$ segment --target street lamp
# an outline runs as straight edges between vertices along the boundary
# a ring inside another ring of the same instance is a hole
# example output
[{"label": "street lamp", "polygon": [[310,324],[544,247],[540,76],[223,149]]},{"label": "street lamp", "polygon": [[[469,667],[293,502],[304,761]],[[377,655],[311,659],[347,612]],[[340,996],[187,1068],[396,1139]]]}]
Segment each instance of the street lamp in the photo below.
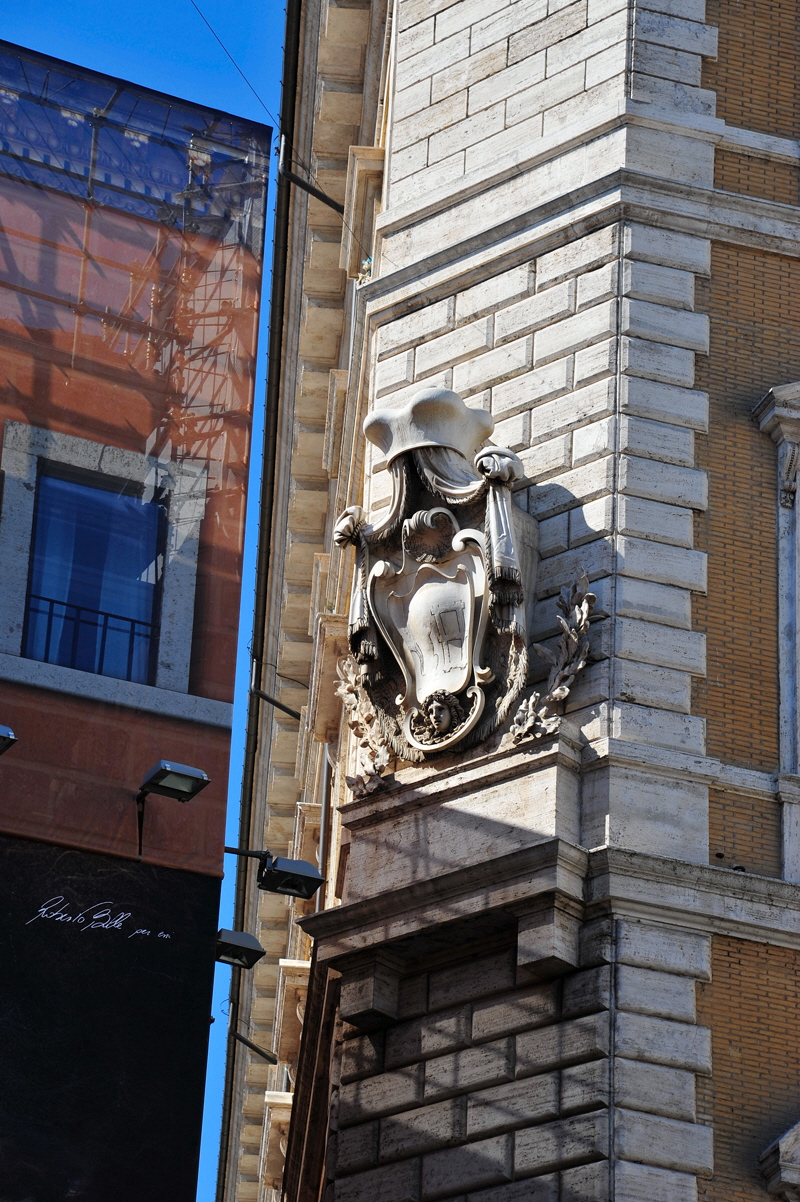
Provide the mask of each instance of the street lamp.
[{"label": "street lamp", "polygon": [[225,846],[224,850],[229,853],[258,860],[257,885],[260,890],[307,900],[313,897],[325,880],[315,866],[305,860],[292,860],[282,857],[274,857],[269,850],[253,851]]},{"label": "street lamp", "polygon": [[184,802],[191,800],[211,781],[203,770],[168,760],[160,760],[147,772],[136,797],[138,832],[138,861],[142,859],[144,807],[145,799],[151,794],[165,796]]},{"label": "street lamp", "polygon": [[0,756],[9,749],[17,740],[15,734],[9,727],[0,725]]}]

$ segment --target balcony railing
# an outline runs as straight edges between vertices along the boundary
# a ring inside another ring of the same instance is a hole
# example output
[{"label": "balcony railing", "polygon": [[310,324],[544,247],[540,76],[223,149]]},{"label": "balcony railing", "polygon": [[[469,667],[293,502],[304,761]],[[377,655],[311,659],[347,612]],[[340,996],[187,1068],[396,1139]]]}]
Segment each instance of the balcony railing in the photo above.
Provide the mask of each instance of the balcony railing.
[{"label": "balcony railing", "polygon": [[69,604],[52,598],[29,594],[28,603],[24,654],[28,658],[97,674],[140,683],[150,683],[157,625],[117,614]]}]

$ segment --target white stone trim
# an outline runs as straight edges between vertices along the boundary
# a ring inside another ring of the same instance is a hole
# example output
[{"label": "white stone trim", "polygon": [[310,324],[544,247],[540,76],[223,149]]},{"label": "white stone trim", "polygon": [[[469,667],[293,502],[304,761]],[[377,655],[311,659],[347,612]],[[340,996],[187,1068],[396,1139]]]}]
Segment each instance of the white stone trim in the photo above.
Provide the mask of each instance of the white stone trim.
[{"label": "white stone trim", "polygon": [[[206,505],[206,464],[189,460],[174,462],[13,421],[6,421],[0,467],[4,475],[3,509],[0,515],[0,561],[4,566],[4,579],[0,597],[0,677],[22,680],[21,669],[7,666],[14,657],[21,657],[38,468],[40,458],[142,485],[145,495],[159,489],[168,494],[168,523],[162,592],[156,689],[184,694],[188,692],[196,575],[200,527]],[[68,672],[68,680],[113,680],[74,670],[42,665],[55,680],[56,672]],[[68,687],[63,682],[58,690],[99,696],[104,690],[98,685]],[[150,686],[132,685],[133,689],[155,690]]]},{"label": "white stone trim", "polygon": [[98,675],[0,652],[0,679],[33,687],[114,704],[165,716],[230,729],[232,722],[232,704],[194,695]]}]

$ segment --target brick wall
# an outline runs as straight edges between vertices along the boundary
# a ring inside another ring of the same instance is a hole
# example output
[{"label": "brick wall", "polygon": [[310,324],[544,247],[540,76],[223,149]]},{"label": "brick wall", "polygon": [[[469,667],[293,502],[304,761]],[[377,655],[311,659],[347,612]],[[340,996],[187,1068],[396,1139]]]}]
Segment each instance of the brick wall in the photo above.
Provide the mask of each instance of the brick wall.
[{"label": "brick wall", "polygon": [[796,0],[735,0],[707,0],[706,21],[720,29],[718,59],[704,62],[703,87],[717,91],[717,115],[732,125],[788,138],[797,137],[797,114],[800,103],[800,74],[797,67],[800,54],[800,6]]},{"label": "brick wall", "polygon": [[697,986],[698,1020],[712,1026],[713,1077],[697,1079],[698,1120],[714,1124],[714,1179],[698,1183],[700,1202],[763,1202],[766,1194],[757,1159],[771,1141],[800,1119],[800,955],[797,951],[729,938],[714,937],[712,951],[712,982]]},{"label": "brick wall", "polygon": [[697,362],[698,386],[708,389],[710,400],[709,435],[697,437],[698,465],[709,471],[709,510],[697,519],[697,547],[708,552],[708,596],[694,598],[693,615],[696,628],[706,632],[708,640],[708,679],[695,682],[693,712],[708,718],[707,753],[735,763],[774,772],[778,761],[778,725],[776,483],[775,449],[770,440],[758,431],[750,416],[752,407],[771,385],[800,380],[800,266],[795,261],[731,245],[713,244],[711,280],[703,285],[697,301],[711,316],[710,356]]},{"label": "brick wall", "polygon": [[718,150],[715,157],[714,187],[720,189],[789,205],[800,206],[800,172],[795,164],[771,161],[747,155]]},{"label": "brick wall", "polygon": [[715,789],[709,789],[709,824],[710,864],[728,868],[741,865],[746,871],[780,879],[782,868],[780,806],[771,798],[757,798]]}]

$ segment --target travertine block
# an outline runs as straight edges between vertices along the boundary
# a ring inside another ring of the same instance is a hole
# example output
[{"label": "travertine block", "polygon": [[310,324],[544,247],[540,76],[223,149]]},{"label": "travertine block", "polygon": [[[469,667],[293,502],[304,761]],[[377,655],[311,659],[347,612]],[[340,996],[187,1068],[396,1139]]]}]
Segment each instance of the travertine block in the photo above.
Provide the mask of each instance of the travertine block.
[{"label": "travertine block", "polygon": [[475,1003],[473,1009],[472,1039],[476,1042],[530,1029],[550,1023],[557,1017],[558,1011],[557,985],[554,981],[514,991],[499,998]]},{"label": "travertine block", "polygon": [[538,365],[612,336],[616,332],[617,322],[617,308],[616,301],[608,301],[558,322],[538,331],[535,336],[534,345],[534,365]]},{"label": "travertine block", "polygon": [[653,665],[640,664],[624,660],[616,660],[614,667],[614,678],[613,695],[615,699],[641,705],[685,713],[689,712],[691,705],[691,674]]},{"label": "travertine block", "polygon": [[607,1160],[601,1160],[567,1169],[558,1174],[560,1185],[559,1202],[608,1202],[612,1196],[610,1192],[610,1170]]},{"label": "travertine block", "polygon": [[680,425],[703,432],[708,430],[708,393],[681,388],[630,376],[623,376],[620,382],[620,405],[622,412],[657,421]]},{"label": "travertine block", "polygon": [[541,558],[546,558],[551,555],[565,552],[569,546],[569,516],[566,512],[539,523],[539,553]]},{"label": "travertine block", "polygon": [[624,297],[621,310],[621,332],[633,337],[685,348],[707,354],[709,347],[709,319],[707,315],[669,307],[665,305]]},{"label": "travertine block", "polygon": [[710,1177],[713,1170],[713,1151],[712,1128],[618,1108],[615,1112],[614,1138],[616,1155],[623,1160],[654,1164],[658,1167],[681,1171],[689,1170],[702,1177]]},{"label": "travertine block", "polygon": [[399,121],[428,107],[431,103],[431,80],[428,78],[410,86],[395,94],[393,111],[396,120]]},{"label": "travertine block", "polygon": [[432,135],[428,142],[428,162],[432,163],[445,159],[457,152],[478,143],[482,144],[505,128],[505,102],[501,101]]},{"label": "travertine block", "polygon": [[[433,45],[435,30],[435,22],[433,16],[429,16],[427,20],[417,22],[411,27],[407,27],[398,34],[396,55],[399,63],[413,55],[417,55],[425,49]],[[418,77],[422,78],[422,72]]]},{"label": "travertine block", "polygon": [[573,437],[573,453],[572,460],[574,468],[581,465],[610,454],[615,450],[617,424],[615,418],[609,417],[598,421],[592,422],[575,430]]},{"label": "travertine block", "polygon": [[378,1198],[384,1197],[395,1202],[419,1202],[419,1162],[408,1160],[341,1179],[336,1182],[334,1193],[335,1202],[374,1202]]},{"label": "travertine block", "polygon": [[492,389],[492,412],[497,417],[512,415],[555,396],[559,396],[569,391],[572,383],[571,372],[571,360],[567,357],[550,362],[541,368],[513,378],[497,385]]},{"label": "travertine block", "polygon": [[501,41],[478,53],[474,53],[465,59],[455,62],[433,76],[431,82],[431,97],[434,102],[454,92],[467,88],[485,78],[503,69],[507,61],[507,45]]},{"label": "travertine block", "polygon": [[[540,443],[526,451],[521,452],[520,457],[524,467],[526,478],[532,482],[545,479],[570,466],[571,458],[571,435],[561,435]],[[540,517],[546,516],[546,500],[542,497],[542,508],[536,511]],[[567,504],[555,506],[555,510],[567,508]],[[563,490],[557,494],[560,500],[563,495]]]},{"label": "travertine block", "polygon": [[625,257],[675,268],[703,275],[709,275],[711,267],[711,244],[709,240],[645,225],[632,223],[624,225],[623,248]]},{"label": "travertine block", "polygon": [[515,1141],[515,1174],[519,1176],[538,1174],[605,1157],[608,1152],[608,1137],[607,1112],[602,1112],[572,1117],[518,1132]]},{"label": "travertine block", "polygon": [[676,750],[700,754],[705,754],[705,720],[696,716],[653,709],[643,706],[617,702],[613,708],[612,723],[612,737],[637,743],[658,745]]},{"label": "travertine block", "polygon": [[690,388],[694,382],[694,352],[681,348],[666,345],[646,340],[623,337],[620,341],[620,369],[624,373],[682,387]]},{"label": "travertine block", "polygon": [[459,293],[455,301],[455,313],[457,322],[471,321],[505,303],[512,302],[528,294],[532,285],[532,266],[526,263],[509,271],[490,277],[478,284]]},{"label": "travertine block", "polygon": [[693,515],[692,510],[633,497],[622,495],[619,498],[619,531],[623,534],[690,548],[694,542]]},{"label": "travertine block", "polygon": [[547,288],[566,278],[595,269],[615,258],[618,252],[619,240],[619,225],[613,224],[586,236],[575,240],[539,258],[536,265],[536,285],[537,291]]},{"label": "travertine block", "polygon": [[610,14],[602,20],[595,21],[591,26],[571,37],[557,43],[551,43],[547,52],[547,75],[554,75],[621,41],[625,40],[628,34],[627,23],[627,13],[622,9]]},{"label": "travertine block", "polygon": [[689,1071],[632,1060],[617,1056],[615,1060],[615,1099],[619,1106],[688,1121],[695,1121],[695,1074]]},{"label": "travertine block", "polygon": [[[572,550],[562,555],[549,558],[540,564],[537,590],[541,598],[560,592],[565,580],[577,580],[584,569],[592,581],[598,577],[610,575],[613,568],[614,556],[612,547],[609,541],[602,539]],[[590,640],[600,637],[602,629],[606,627],[607,623],[594,623],[590,633]],[[595,653],[598,658],[604,654],[602,647],[595,647]]]},{"label": "travertine block", "polygon": [[391,1117],[384,1118],[381,1122],[379,1156],[381,1162],[413,1156],[464,1141],[465,1136],[467,1097],[459,1097]]},{"label": "travertine block", "polygon": [[596,304],[613,299],[618,295],[619,271],[619,263],[615,261],[607,264],[593,271],[580,275],[577,279],[577,307],[579,311]]},{"label": "travertine block", "polygon": [[683,630],[691,630],[692,620],[692,596],[684,589],[671,588],[666,584],[654,584],[650,581],[638,581],[621,576],[617,582],[616,611],[622,618],[638,618],[644,621],[657,621],[665,626],[676,626]]},{"label": "travertine block", "polygon": [[[540,518],[574,507],[578,504],[612,491],[613,485],[613,456],[609,455],[581,467],[551,478],[531,491],[529,512]],[[541,471],[540,456],[543,448],[549,448],[550,442],[537,445],[520,455],[528,478],[535,479],[537,471]]]},{"label": "travertine block", "polygon": [[490,348],[492,343],[492,320],[488,316],[477,321],[434,339],[428,341],[418,347],[416,353],[416,378],[423,377],[433,372],[450,366]]},{"label": "travertine block", "polygon": [[400,120],[394,120],[392,127],[392,148],[401,149],[406,146],[423,140],[463,119],[467,114],[467,91],[461,91],[453,94],[435,104],[431,105]]},{"label": "travertine block", "polygon": [[517,1058],[516,1077],[522,1077],[533,1075],[558,1067],[608,1056],[610,1035],[608,1014],[600,1013],[577,1018],[520,1034],[516,1037]]},{"label": "travertine block", "polygon": [[663,80],[635,72],[632,78],[632,87],[631,98],[636,101],[653,105],[662,110],[674,110],[679,113],[696,114],[713,118],[716,110],[716,92],[669,80]]},{"label": "travertine block", "polygon": [[542,123],[542,114],[537,114],[527,119],[495,133],[472,145],[467,147],[465,161],[465,172],[470,173],[474,171],[496,168],[497,164],[502,161],[511,162],[528,156],[532,145],[541,137]]},{"label": "travertine block", "polygon": [[[388,171],[392,186],[392,197],[395,203],[401,203],[404,196],[405,190],[412,188],[415,181],[407,179],[411,176],[418,177],[423,173],[428,161],[427,141],[416,143],[390,154],[388,165]],[[408,180],[406,186],[398,186],[399,181]]]},{"label": "travertine block", "polygon": [[470,1014],[468,1005],[451,1011],[443,1011],[398,1025],[386,1033],[385,1067],[389,1069],[466,1047],[470,1040]]},{"label": "travertine block", "polygon": [[[501,1135],[464,1146],[435,1153],[424,1157],[422,1167],[422,1197],[425,1201],[447,1196],[468,1189],[477,1189],[510,1180],[512,1175],[512,1136]],[[393,1195],[387,1195],[391,1202],[395,1202]]]},{"label": "travertine block", "polygon": [[453,388],[461,394],[467,396],[481,389],[485,389],[521,373],[531,366],[532,338],[529,336],[506,344],[487,354],[480,355],[456,366],[453,372]]},{"label": "travertine block", "polygon": [[616,618],[616,654],[622,658],[634,660],[641,663],[650,663],[704,677],[706,669],[705,649],[706,645],[705,636],[698,631],[682,630],[650,622],[642,622],[626,618]]},{"label": "travertine block", "polygon": [[398,976],[393,964],[384,962],[379,955],[359,965],[348,969],[342,975],[340,995],[340,1013],[343,1020],[367,1030],[380,1027],[398,1017]]},{"label": "travertine block", "polygon": [[616,338],[613,338],[594,344],[579,351],[574,355],[574,386],[577,388],[615,373],[617,369],[618,349],[618,342]]},{"label": "travertine block", "polygon": [[469,113],[471,114],[494,103],[503,98],[515,98],[519,94],[544,79],[545,69],[545,53],[541,52],[503,70],[496,71],[491,77],[476,84],[469,89]]},{"label": "travertine block", "polygon": [[344,1085],[362,1077],[382,1072],[383,1066],[384,1032],[376,1031],[344,1042],[342,1059],[341,1080]]},{"label": "travertine block", "polygon": [[639,261],[625,260],[623,264],[623,293],[636,300],[690,310],[694,309],[694,273]]},{"label": "travertine block", "polygon": [[631,455],[622,455],[619,461],[619,488],[623,492],[646,499],[698,510],[706,510],[708,502],[708,480],[706,472]]},{"label": "travertine block", "polygon": [[647,540],[622,537],[617,542],[619,570],[622,575],[658,583],[669,584],[692,591],[705,592],[707,585],[707,556],[702,552],[653,543]]},{"label": "travertine block", "polygon": [[586,60],[586,86],[587,90],[608,79],[624,75],[627,64],[627,55],[628,47],[624,40],[609,47],[600,53]]},{"label": "travertine block", "polygon": [[453,318],[453,302],[451,297],[403,316],[379,328],[376,335],[380,358],[384,358],[442,334],[451,327]]},{"label": "travertine block", "polygon": [[680,929],[659,923],[652,923],[625,918],[618,923],[618,962],[691,977],[706,981],[711,979],[711,938],[707,935]]},{"label": "travertine block", "polygon": [[526,412],[497,422],[493,434],[493,442],[497,445],[516,451],[526,448],[530,445],[529,431],[530,427],[530,415]]},{"label": "travertine block", "polygon": [[706,18],[706,0],[646,0],[642,7],[655,12],[659,12],[670,16],[703,23]]},{"label": "travertine block", "polygon": [[691,978],[628,965],[618,965],[616,972],[617,1008],[657,1017],[669,1018],[679,1021],[693,1023],[696,1017],[695,984]]},{"label": "travertine block", "polygon": [[[544,79],[545,56],[543,52],[534,59],[535,73],[528,86],[519,89],[517,93],[509,96],[506,107],[507,125],[513,125],[560,104],[567,99],[583,93],[585,72],[583,62],[567,70],[552,78]],[[516,65],[512,70],[517,70],[527,65],[530,60],[526,59]],[[541,76],[536,68],[541,57]],[[541,82],[536,82],[537,75]]]},{"label": "travertine block", "polygon": [[[410,172],[398,183],[394,182],[398,178],[392,169],[392,201],[397,205],[402,205],[418,198],[427,191],[439,188],[462,178],[464,174],[465,153],[462,149],[445,159],[436,162],[425,168],[423,163],[413,170],[413,177]],[[419,146],[425,151],[425,161],[427,161],[427,143],[419,143],[409,149],[416,151]],[[398,155],[404,155],[406,151],[401,151]]]},{"label": "travertine block", "polygon": [[467,1202],[558,1202],[559,1198],[558,1177],[555,1173],[501,1186],[496,1186],[489,1190],[482,1190],[476,1193],[469,1192]]},{"label": "travertine block", "polygon": [[398,89],[406,87],[469,57],[470,31],[466,30],[433,44],[433,31],[435,20],[432,16],[428,21],[422,22],[407,33],[398,37],[396,77]]},{"label": "travertine block", "polygon": [[[512,31],[509,46],[509,62],[515,62],[528,59],[565,38],[570,37],[585,27],[587,7],[586,0],[579,0],[560,11],[554,12],[546,19],[541,19],[530,24],[528,28],[517,27],[518,32]],[[546,10],[542,15],[547,16]]]},{"label": "travertine block", "polygon": [[436,40],[440,41],[470,27],[472,25],[506,8],[506,0],[462,0],[462,3],[442,5],[436,19]]},{"label": "travertine block", "polygon": [[611,533],[613,529],[614,511],[614,497],[607,495],[571,511],[569,515],[569,546],[577,547]]},{"label": "travertine block", "polygon": [[670,47],[674,49],[713,58],[717,56],[718,30],[714,27],[639,8],[636,13],[635,30],[635,37],[647,41]]},{"label": "travertine block", "polygon": [[443,969],[430,974],[429,987],[429,1006],[431,1011],[441,1009],[463,1001],[485,997],[514,988],[516,970],[515,949],[508,949],[489,957],[485,957],[454,968]]},{"label": "travertine block", "polygon": [[428,1061],[425,1066],[424,1099],[428,1101],[446,1097],[452,1094],[501,1083],[513,1079],[513,1042],[511,1038],[505,1038]]},{"label": "travertine block", "polygon": [[[568,396],[538,405],[531,411],[531,442],[535,443],[581,426],[613,413],[616,391],[616,381],[612,378],[598,381],[583,388],[576,389]],[[563,364],[564,359],[555,361]]]},{"label": "travertine block", "polygon": [[398,986],[398,1019],[408,1019],[418,1017],[426,1013],[428,1000],[428,979],[425,973],[401,979]]},{"label": "travertine block", "polygon": [[495,319],[495,343],[500,344],[541,328],[574,312],[576,287],[574,280],[568,280],[542,293],[535,293],[497,313]]},{"label": "travertine block", "polygon": [[702,70],[702,56],[681,51],[636,39],[633,50],[633,67],[637,71],[661,78],[674,80],[696,86],[700,86]]},{"label": "travertine block", "polygon": [[[547,979],[578,965],[578,939],[580,919],[574,908],[557,899],[535,904],[524,913],[518,913],[517,964],[520,972],[538,979]],[[563,799],[565,804],[559,808],[555,829],[568,838],[578,838],[579,828],[577,791],[573,790],[572,795]]]},{"label": "travertine block", "polygon": [[[584,777],[582,827],[582,841],[588,846],[608,845],[703,864],[708,861],[708,792],[706,786],[695,782],[612,765],[604,769],[590,772]],[[675,823],[675,813],[680,813],[681,823]]]},{"label": "travertine block", "polygon": [[610,1092],[610,1063],[607,1059],[564,1068],[561,1072],[561,1089],[560,1110],[562,1115],[597,1109],[608,1105]]},{"label": "travertine block", "polygon": [[623,73],[601,83],[590,90],[584,91],[554,107],[546,109],[543,115],[543,137],[555,137],[560,131],[572,128],[581,128],[592,127],[600,121],[616,115],[625,95],[625,77]]},{"label": "travertine block", "polygon": [[674,1172],[654,1167],[622,1161],[618,1161],[615,1167],[615,1202],[641,1202],[645,1199],[649,1202],[697,1202],[697,1180],[695,1176],[684,1172]]},{"label": "travertine block", "polygon": [[467,1135],[470,1139],[491,1135],[555,1118],[559,1113],[559,1083],[558,1074],[554,1072],[513,1082],[471,1094],[468,1100]]},{"label": "travertine block", "polygon": [[562,1012],[564,1018],[609,1009],[611,1002],[611,971],[607,964],[569,975],[563,980]]},{"label": "travertine block", "polygon": [[374,393],[377,398],[395,391],[404,385],[412,382],[414,378],[414,352],[410,350],[380,361],[376,364],[374,379]]},{"label": "travertine block", "polygon": [[704,1074],[711,1074],[711,1032],[706,1028],[636,1014],[621,1012],[616,1015],[616,1038],[615,1043],[617,1054],[628,1058]]},{"label": "travertine block", "polygon": [[344,1129],[338,1133],[336,1147],[336,1176],[367,1170],[377,1165],[378,1141],[378,1121]]},{"label": "travertine block", "polygon": [[341,1127],[376,1117],[411,1108],[422,1103],[423,1064],[418,1064],[403,1069],[358,1081],[342,1087],[340,1094],[339,1121]]}]

